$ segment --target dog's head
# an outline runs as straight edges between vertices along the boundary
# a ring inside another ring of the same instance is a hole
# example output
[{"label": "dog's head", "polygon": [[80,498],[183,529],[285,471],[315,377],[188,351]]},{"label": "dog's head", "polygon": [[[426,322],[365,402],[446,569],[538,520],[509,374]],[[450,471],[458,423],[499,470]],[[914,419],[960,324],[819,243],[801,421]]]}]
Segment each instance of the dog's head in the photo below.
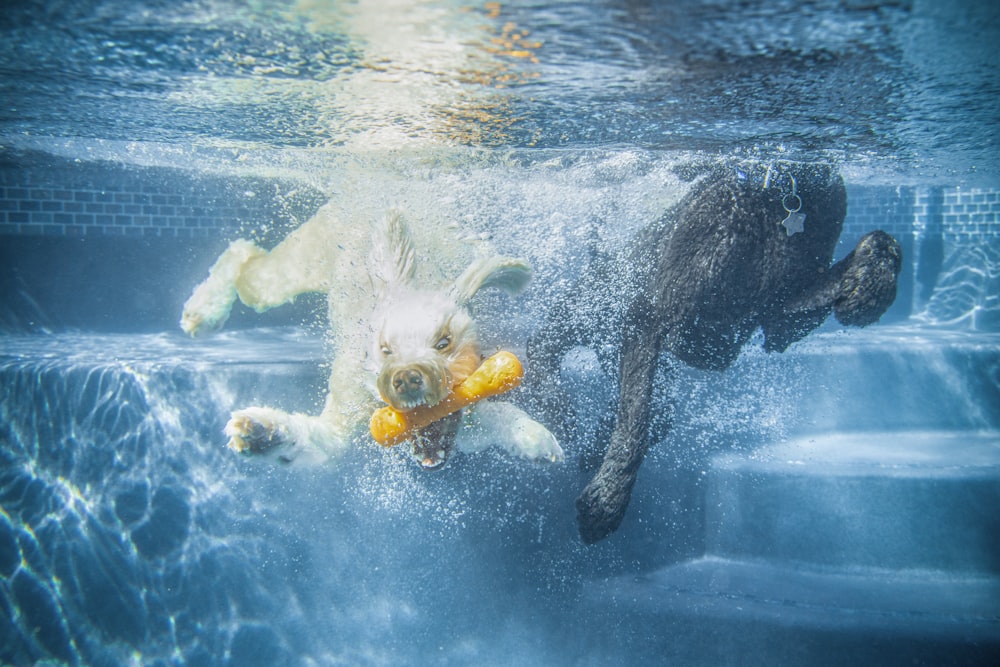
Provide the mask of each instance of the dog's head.
[{"label": "dog's head", "polygon": [[422,289],[414,283],[415,256],[407,234],[398,218],[390,218],[384,235],[385,245],[373,248],[373,276],[376,281],[378,295],[368,356],[374,367],[377,389],[383,399],[397,410],[404,411],[423,405],[436,405],[481,364],[481,357],[475,323],[467,307],[471,299],[483,288],[496,287],[513,294],[522,289],[530,277],[530,266],[523,260],[495,257],[476,260],[449,286],[436,290]]},{"label": "dog's head", "polygon": [[394,408],[403,411],[422,405],[435,405],[446,397],[454,385],[462,381],[477,368],[480,362],[480,354],[475,325],[469,313],[446,292],[409,289],[396,290],[386,302],[382,302],[375,324],[376,337],[369,357],[378,360],[376,386],[382,398]]}]

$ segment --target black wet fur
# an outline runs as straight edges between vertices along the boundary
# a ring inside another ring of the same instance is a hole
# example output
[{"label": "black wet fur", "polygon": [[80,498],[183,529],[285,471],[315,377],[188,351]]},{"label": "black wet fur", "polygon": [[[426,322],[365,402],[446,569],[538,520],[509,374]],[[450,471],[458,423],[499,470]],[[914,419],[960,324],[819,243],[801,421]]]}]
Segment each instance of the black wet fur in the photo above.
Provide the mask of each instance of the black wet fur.
[{"label": "black wet fur", "polygon": [[[629,502],[634,481],[649,445],[650,404],[660,351],[698,369],[725,370],[758,328],[763,329],[765,350],[780,352],[819,326],[832,312],[843,325],[864,326],[877,321],[893,302],[902,259],[900,245],[882,230],[868,233],[848,256],[831,266],[833,253],[842,229],[847,203],[843,180],[833,167],[823,164],[779,163],[768,165],[729,164],[711,167],[677,205],[641,233],[625,258],[596,257],[567,300],[554,304],[528,347],[529,367],[551,398],[563,353],[577,344],[595,347],[605,366],[618,366],[619,390],[614,423],[601,466],[576,501],[579,531],[586,544],[604,539],[619,527]],[[790,236],[781,222],[788,214],[782,200],[792,209],[799,199],[805,217],[804,231]],[[661,421],[669,425],[669,413]]]}]

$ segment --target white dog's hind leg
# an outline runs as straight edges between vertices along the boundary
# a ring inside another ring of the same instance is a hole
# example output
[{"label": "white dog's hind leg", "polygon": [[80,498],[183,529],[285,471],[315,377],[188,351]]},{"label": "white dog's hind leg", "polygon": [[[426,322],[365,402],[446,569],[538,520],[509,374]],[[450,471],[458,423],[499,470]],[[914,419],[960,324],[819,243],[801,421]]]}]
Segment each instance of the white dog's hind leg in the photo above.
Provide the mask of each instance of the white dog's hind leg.
[{"label": "white dog's hind leg", "polygon": [[483,401],[465,411],[462,424],[456,436],[456,446],[461,450],[469,452],[480,451],[490,446],[497,446],[506,450],[515,455],[537,462],[563,462],[564,454],[554,435],[546,428],[515,406],[507,403]]},{"label": "white dog's hind leg", "polygon": [[310,465],[320,464],[343,453],[347,449],[349,435],[333,421],[319,417],[296,413],[290,413],[267,407],[250,407],[233,412],[224,432],[229,438],[228,447],[238,452],[277,460],[281,462]]},{"label": "white dog's hind leg", "polygon": [[197,287],[185,305],[180,327],[192,334],[217,328],[225,322],[237,297],[247,306],[261,312],[292,301],[299,295],[313,292],[328,293],[334,284],[345,290],[359,291],[356,278],[356,262],[362,261],[370,239],[366,227],[362,234],[357,225],[342,224],[338,221],[331,206],[326,205],[269,252],[246,240],[235,240],[220,256],[210,271],[209,277]]},{"label": "white dog's hind leg", "polygon": [[184,306],[180,326],[187,333],[192,335],[217,329],[227,320],[237,296],[236,282],[246,263],[252,259],[263,256],[266,252],[249,241],[243,239],[232,242],[220,256],[210,270],[209,277],[196,287]]}]

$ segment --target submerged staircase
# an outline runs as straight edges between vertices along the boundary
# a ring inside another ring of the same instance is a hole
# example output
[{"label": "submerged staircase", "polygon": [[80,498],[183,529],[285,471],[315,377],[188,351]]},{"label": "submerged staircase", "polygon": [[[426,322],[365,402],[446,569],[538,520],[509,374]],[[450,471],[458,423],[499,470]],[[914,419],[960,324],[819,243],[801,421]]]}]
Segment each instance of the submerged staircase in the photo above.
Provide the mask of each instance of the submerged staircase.
[{"label": "submerged staircase", "polygon": [[910,431],[841,433],[796,439],[746,453],[717,455],[712,461],[705,500],[706,548],[704,556],[643,575],[612,578],[592,587],[583,603],[582,617],[618,619],[615,633],[595,626],[587,633],[586,664],[603,664],[624,653],[652,664],[716,665],[843,664],[1000,664],[1000,431]]}]

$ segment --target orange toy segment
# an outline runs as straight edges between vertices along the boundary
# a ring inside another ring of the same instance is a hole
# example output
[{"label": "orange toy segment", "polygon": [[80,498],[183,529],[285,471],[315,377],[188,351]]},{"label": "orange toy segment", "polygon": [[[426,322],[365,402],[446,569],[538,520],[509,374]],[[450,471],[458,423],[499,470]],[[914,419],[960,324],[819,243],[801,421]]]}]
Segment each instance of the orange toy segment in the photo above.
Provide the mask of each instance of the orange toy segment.
[{"label": "orange toy segment", "polygon": [[370,422],[370,431],[376,442],[389,448],[404,441],[416,431],[457,411],[481,400],[507,392],[520,384],[524,373],[522,365],[513,353],[501,351],[486,360],[463,382],[455,387],[445,399],[433,406],[421,406],[405,412],[398,411],[388,405],[375,411]]}]

